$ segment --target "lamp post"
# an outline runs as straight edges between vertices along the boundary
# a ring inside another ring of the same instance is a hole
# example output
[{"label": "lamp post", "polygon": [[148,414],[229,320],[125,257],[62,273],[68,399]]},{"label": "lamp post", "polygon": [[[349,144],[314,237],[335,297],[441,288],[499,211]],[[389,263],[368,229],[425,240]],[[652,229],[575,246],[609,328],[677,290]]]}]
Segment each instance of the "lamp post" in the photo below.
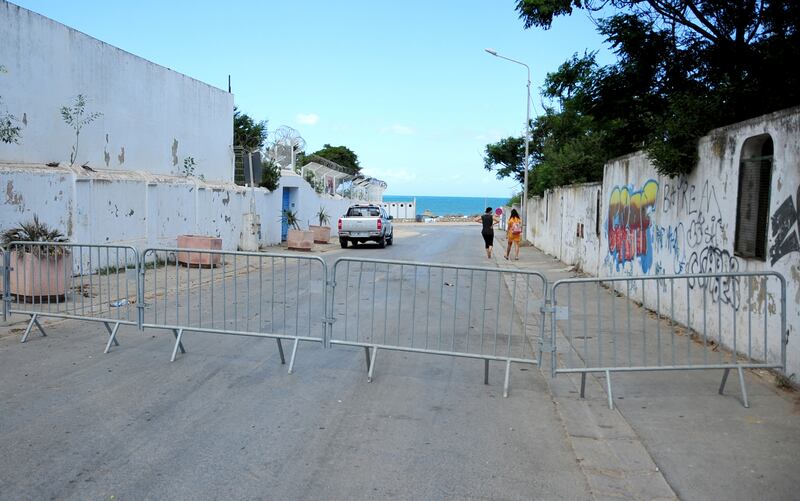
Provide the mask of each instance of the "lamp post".
[{"label": "lamp post", "polygon": [[526,110],[525,133],[524,174],[522,200],[523,224],[523,239],[527,240],[527,217],[528,179],[530,128],[530,69],[528,65],[520,61],[498,54],[496,50],[489,48],[485,48],[486,52],[496,57],[507,60],[525,67],[527,71],[527,91]]}]

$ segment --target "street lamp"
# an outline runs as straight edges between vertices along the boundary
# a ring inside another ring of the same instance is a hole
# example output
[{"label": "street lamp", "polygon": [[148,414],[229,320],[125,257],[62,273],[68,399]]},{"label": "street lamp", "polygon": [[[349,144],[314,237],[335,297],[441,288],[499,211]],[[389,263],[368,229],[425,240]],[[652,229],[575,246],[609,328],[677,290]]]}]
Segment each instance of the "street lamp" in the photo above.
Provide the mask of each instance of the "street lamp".
[{"label": "street lamp", "polygon": [[528,65],[520,61],[498,54],[496,50],[486,47],[485,51],[491,55],[499,58],[504,59],[523,66],[527,69],[527,92],[526,109],[525,134],[524,176],[523,187],[522,205],[523,219],[523,239],[527,240],[527,217],[528,179],[530,128],[530,69]]}]

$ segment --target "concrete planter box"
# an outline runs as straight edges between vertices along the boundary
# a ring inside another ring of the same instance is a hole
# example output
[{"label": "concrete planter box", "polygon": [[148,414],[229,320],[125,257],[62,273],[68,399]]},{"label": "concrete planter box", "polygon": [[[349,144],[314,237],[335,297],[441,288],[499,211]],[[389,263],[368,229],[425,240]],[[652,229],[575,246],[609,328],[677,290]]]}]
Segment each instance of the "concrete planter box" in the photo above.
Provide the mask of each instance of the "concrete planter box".
[{"label": "concrete planter box", "polygon": [[61,301],[65,299],[68,276],[65,267],[68,260],[65,256],[51,257],[39,257],[32,253],[21,253],[12,250],[10,258],[10,264],[11,268],[10,275],[9,292],[20,301],[37,303],[52,301]]},{"label": "concrete planter box", "polygon": [[330,240],[331,231],[331,227],[327,226],[322,226],[310,225],[309,228],[313,233],[313,239],[315,243],[321,243],[328,244]]},{"label": "concrete planter box", "polygon": [[287,236],[287,245],[289,249],[302,250],[311,250],[314,242],[314,232],[301,230],[289,229]]},{"label": "concrete planter box", "polygon": [[[177,238],[177,247],[181,249],[190,249],[199,251],[206,250],[222,250],[222,239],[217,237],[204,236],[200,235],[179,235]],[[218,266],[221,261],[221,254],[196,252],[180,251],[177,254],[177,261],[187,266],[206,267]]]}]

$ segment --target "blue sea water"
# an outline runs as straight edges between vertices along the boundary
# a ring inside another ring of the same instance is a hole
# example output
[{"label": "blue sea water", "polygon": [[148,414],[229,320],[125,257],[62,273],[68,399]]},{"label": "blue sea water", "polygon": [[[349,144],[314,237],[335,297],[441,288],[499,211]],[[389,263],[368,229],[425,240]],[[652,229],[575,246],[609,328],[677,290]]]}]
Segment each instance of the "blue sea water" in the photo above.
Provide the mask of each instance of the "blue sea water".
[{"label": "blue sea water", "polygon": [[421,215],[427,210],[437,216],[468,216],[482,214],[485,210],[487,206],[494,208],[508,204],[509,198],[477,197],[428,196],[399,196],[383,195],[384,202],[407,202],[416,198],[416,214]]}]

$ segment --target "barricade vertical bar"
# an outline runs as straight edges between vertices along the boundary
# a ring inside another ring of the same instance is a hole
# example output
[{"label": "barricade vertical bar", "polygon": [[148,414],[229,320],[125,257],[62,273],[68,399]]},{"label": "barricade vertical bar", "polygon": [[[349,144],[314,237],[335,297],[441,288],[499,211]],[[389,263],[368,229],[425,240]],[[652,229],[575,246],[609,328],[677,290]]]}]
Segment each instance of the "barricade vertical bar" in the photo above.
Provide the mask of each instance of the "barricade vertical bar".
[{"label": "barricade vertical bar", "polygon": [[[748,358],[752,358],[752,307],[748,304],[747,310],[748,316]],[[752,297],[752,283],[753,277],[748,277],[748,292],[747,296],[748,298]]]},{"label": "barricade vertical bar", "polygon": [[493,349],[492,354],[495,355],[497,354],[497,344],[498,336],[500,328],[500,303],[502,286],[501,281],[503,280],[500,272],[496,273],[497,277],[497,291],[496,314],[496,319],[494,332],[494,336]]},{"label": "barricade vertical bar", "polygon": [[[567,318],[568,342],[573,347],[574,336],[572,326],[572,314],[573,310],[571,305],[572,293],[572,289],[571,284],[567,284],[567,309],[568,313]],[[567,351],[568,365],[572,366],[573,358],[573,350],[569,349]]]},{"label": "barricade vertical bar", "polygon": [[412,323],[411,344],[412,348],[414,345],[415,334],[416,328],[416,307],[417,285],[417,279],[418,271],[415,267],[414,272],[413,290],[412,299]]},{"label": "barricade vertical bar", "polygon": [[[457,332],[456,325],[456,313],[458,309],[458,301],[459,279],[459,271],[457,268],[455,271],[456,275],[455,280],[454,308],[453,309],[453,326],[451,338],[451,350],[455,352],[455,348],[456,332]],[[510,341],[510,335],[509,337],[509,343]]]},{"label": "barricade vertical bar", "polygon": [[[656,323],[656,340],[658,348],[657,358],[658,364],[662,364],[661,345],[662,345],[661,340],[662,340],[661,333],[661,311],[660,293],[661,289],[660,284],[656,283],[656,310],[657,314]],[[671,343],[671,349],[672,363],[674,364],[675,353],[674,349],[674,345],[672,343],[672,339],[670,339]]]},{"label": "barricade vertical bar", "polygon": [[647,355],[647,351],[646,353],[647,345],[646,329],[647,317],[647,311],[645,297],[645,293],[646,287],[644,279],[641,280],[642,294],[642,365],[646,365]]},{"label": "barricade vertical bar", "polygon": [[[370,298],[371,301],[375,301],[376,294],[377,273],[378,275],[377,267],[377,263],[373,263],[372,278],[372,292]],[[375,310],[374,305],[370,310],[370,336],[374,341],[375,335]],[[398,320],[400,315],[398,311]]]},{"label": "barricade vertical bar", "polygon": [[444,269],[440,269],[440,284],[439,307],[439,329],[437,343],[437,349],[441,349],[441,345],[443,330],[443,315],[444,293]]},{"label": "barricade vertical bar", "polygon": [[687,329],[686,333],[687,345],[687,361],[691,361],[691,353],[692,335],[691,312],[691,308],[690,293],[688,285],[688,279],[684,281],[686,281],[686,295],[687,323],[686,325]]},{"label": "barricade vertical bar", "polygon": [[708,350],[707,321],[707,291],[705,287],[699,288],[702,292],[703,298],[703,341],[704,349],[703,354],[704,360],[704,364],[708,364]]},{"label": "barricade vertical bar", "polygon": [[9,250],[3,249],[3,317],[4,321],[8,320],[11,299],[10,288],[10,278],[11,254]]},{"label": "barricade vertical bar", "polygon": [[484,384],[487,385],[489,384],[489,359],[484,359]]},{"label": "barricade vertical bar", "polygon": [[597,324],[598,340],[597,344],[598,354],[598,364],[602,366],[603,365],[602,338],[601,305],[600,286],[599,282],[595,284],[596,293],[597,311]]},{"label": "barricade vertical bar", "polygon": [[[383,317],[384,319],[384,324],[383,343],[385,344],[387,339],[388,327],[389,322],[388,319],[388,303],[389,299],[390,277],[390,265],[386,264],[385,274],[384,313]],[[400,314],[398,311],[398,337],[399,335],[400,326],[401,320]],[[412,322],[414,317],[412,315]]]},{"label": "barricade vertical bar", "polygon": [[586,287],[581,287],[582,300],[582,304],[584,309],[582,313],[583,341],[583,350],[584,356],[588,356],[588,339],[587,310],[585,309],[587,305]]},{"label": "barricade vertical bar", "polygon": [[[401,310],[402,312],[403,287],[404,269],[404,265],[400,264],[400,276],[398,292],[398,319],[397,340],[398,345],[400,341]],[[388,317],[385,318],[388,320]],[[388,289],[388,282],[387,287]],[[413,316],[412,321],[413,323]]]}]

